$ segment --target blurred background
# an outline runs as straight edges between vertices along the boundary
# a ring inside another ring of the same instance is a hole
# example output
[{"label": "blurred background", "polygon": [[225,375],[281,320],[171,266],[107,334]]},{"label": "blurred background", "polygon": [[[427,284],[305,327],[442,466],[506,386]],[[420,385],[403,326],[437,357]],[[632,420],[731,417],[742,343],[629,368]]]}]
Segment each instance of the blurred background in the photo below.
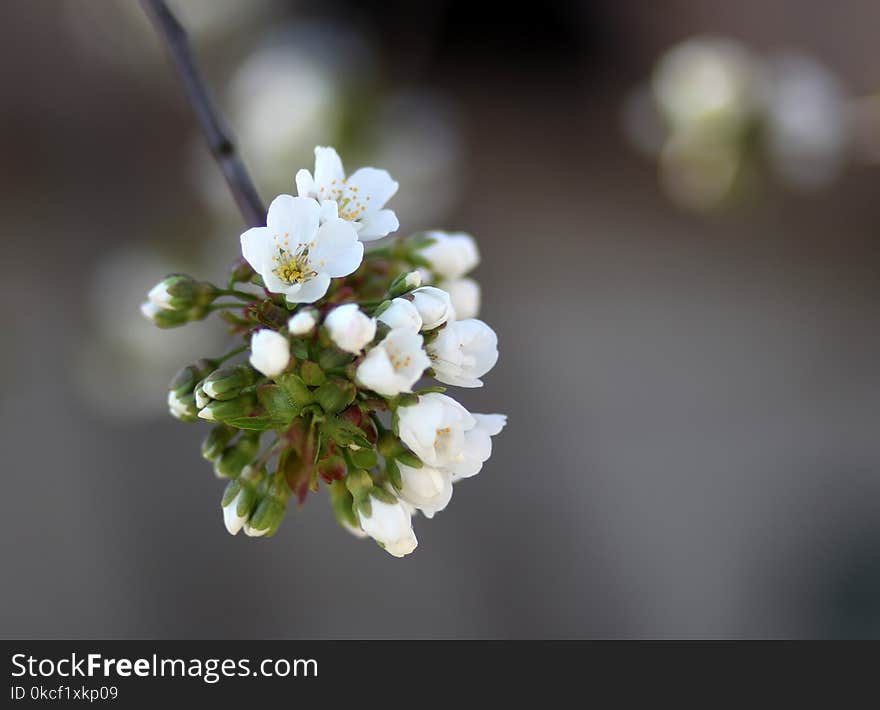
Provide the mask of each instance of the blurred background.
[{"label": "blurred background", "polygon": [[178,0],[170,3],[191,32],[200,61],[264,198],[292,190],[296,169],[311,166],[314,144],[336,145],[350,169],[367,163],[388,169],[402,185],[393,202],[404,233],[434,227],[470,231],[482,247],[483,317],[499,332],[502,358],[482,389],[462,393],[466,407],[510,415],[491,460],[434,520],[417,519],[418,552],[401,561],[339,529],[323,492],[292,512],[271,542],[226,534],[218,504],[224,487],[198,453],[204,425],[183,425],[166,415],[166,382],[181,365],[223,347],[223,334],[208,323],[158,332],[136,312],[147,288],[171,270],[218,278],[237,253],[242,223],[197,132],[175,74],[135,0],[13,0],[0,7],[0,224],[4,247],[0,410],[2,469],[0,632],[5,637],[188,638],[880,637],[880,247],[880,43],[880,4],[867,0],[836,3],[763,0],[644,3],[554,1],[498,9],[461,0],[404,2]]}]

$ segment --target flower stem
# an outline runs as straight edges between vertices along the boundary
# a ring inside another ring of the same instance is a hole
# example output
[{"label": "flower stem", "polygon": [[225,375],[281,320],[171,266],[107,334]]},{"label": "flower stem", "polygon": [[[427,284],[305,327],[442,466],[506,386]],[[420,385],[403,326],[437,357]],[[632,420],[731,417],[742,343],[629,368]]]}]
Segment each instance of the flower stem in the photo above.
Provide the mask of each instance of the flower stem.
[{"label": "flower stem", "polygon": [[246,344],[229,352],[215,359],[218,365],[227,361],[237,355],[249,349],[249,345]]},{"label": "flower stem", "polygon": [[261,226],[265,224],[266,216],[265,208],[243,163],[237,152],[231,136],[214,105],[206,85],[201,77],[195,62],[186,31],[168,7],[164,0],[140,0],[141,5],[165,43],[182,81],[185,92],[210,149],[222,172],[244,219],[248,226]]}]

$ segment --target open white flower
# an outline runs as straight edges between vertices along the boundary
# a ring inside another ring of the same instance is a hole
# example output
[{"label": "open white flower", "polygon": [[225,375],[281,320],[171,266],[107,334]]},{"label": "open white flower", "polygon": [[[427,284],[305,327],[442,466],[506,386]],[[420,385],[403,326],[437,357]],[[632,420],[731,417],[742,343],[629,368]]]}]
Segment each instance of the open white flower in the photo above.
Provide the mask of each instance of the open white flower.
[{"label": "open white flower", "polygon": [[414,385],[431,362],[422,347],[424,338],[415,330],[407,328],[392,329],[382,341],[372,348],[358,367],[356,373],[356,381],[362,386],[386,396],[392,396],[405,392],[411,392]]},{"label": "open white flower", "polygon": [[371,510],[368,517],[359,511],[358,518],[363,531],[383,546],[385,550],[395,557],[402,557],[412,552],[418,544],[412,526],[410,513],[400,501],[393,503],[387,503],[374,497],[370,501]]},{"label": "open white flower", "polygon": [[430,330],[438,327],[449,320],[454,320],[455,314],[449,295],[444,291],[438,288],[429,286],[423,286],[412,291],[411,294],[413,298],[412,303],[419,313],[422,319],[422,330]]},{"label": "open white flower", "polygon": [[260,329],[251,337],[251,348],[250,363],[257,370],[268,377],[273,377],[283,372],[290,360],[289,342],[285,336],[271,329]]},{"label": "open white flower", "polygon": [[325,216],[342,218],[352,223],[362,241],[371,241],[385,236],[398,229],[399,223],[394,211],[383,208],[387,202],[398,190],[398,183],[392,179],[388,172],[370,167],[360,168],[347,178],[340,157],[332,147],[315,147],[315,176],[303,168],[295,174],[298,193],[301,197],[313,198],[321,202]]},{"label": "open white flower", "polygon": [[326,317],[324,323],[333,342],[341,349],[357,355],[375,336],[376,330],[376,320],[363,313],[356,304],[346,304],[334,308]]},{"label": "open white flower", "polygon": [[402,499],[421,511],[426,517],[431,518],[446,507],[451,499],[453,490],[451,474],[447,471],[424,465],[420,468],[414,468],[398,462],[401,477],[402,487],[399,494]]},{"label": "open white flower", "polygon": [[464,460],[465,432],[476,426],[476,420],[463,406],[450,397],[439,393],[430,393],[421,396],[415,405],[400,407],[397,411],[399,437],[425,465],[436,467],[444,467]]},{"label": "open white flower", "polygon": [[420,249],[420,255],[427,259],[432,269],[439,278],[452,280],[460,278],[477,266],[480,260],[479,254],[475,241],[470,235],[463,233],[450,233],[439,231],[431,231],[425,235],[434,240],[432,244]]},{"label": "open white flower", "polygon": [[311,332],[317,324],[317,313],[311,309],[300,311],[290,318],[288,322],[288,330],[291,335],[298,336],[305,335]]},{"label": "open white flower", "polygon": [[506,415],[496,414],[482,414],[474,413],[473,415],[477,426],[465,432],[461,460],[448,465],[445,470],[450,473],[452,482],[475,475],[480,471],[484,463],[490,458],[492,451],[491,437],[501,432],[507,421]]},{"label": "open white flower", "polygon": [[321,222],[322,208],[315,200],[287,195],[278,195],[269,206],[266,227],[251,228],[241,235],[242,255],[262,278],[269,292],[284,294],[289,303],[311,303],[324,296],[332,278],[349,275],[360,266],[363,255],[363,244],[358,240],[355,228],[344,219],[330,218]]},{"label": "open white flower", "polygon": [[422,320],[421,316],[413,303],[406,299],[398,297],[392,300],[391,305],[376,318],[393,329],[404,328],[420,331],[422,327]]},{"label": "open white flower", "polygon": [[243,489],[226,505],[223,508],[224,523],[227,530],[230,534],[235,535],[240,531],[247,521],[249,517],[249,510],[242,516],[238,514],[238,505],[244,493]]},{"label": "open white flower", "polygon": [[448,322],[427,348],[437,380],[446,384],[467,387],[481,387],[484,383],[479,379],[494,367],[498,359],[497,336],[490,326],[477,319]]},{"label": "open white flower", "polygon": [[461,278],[440,283],[438,287],[448,293],[457,319],[468,319],[478,317],[481,299],[481,292],[479,284],[471,278]]}]

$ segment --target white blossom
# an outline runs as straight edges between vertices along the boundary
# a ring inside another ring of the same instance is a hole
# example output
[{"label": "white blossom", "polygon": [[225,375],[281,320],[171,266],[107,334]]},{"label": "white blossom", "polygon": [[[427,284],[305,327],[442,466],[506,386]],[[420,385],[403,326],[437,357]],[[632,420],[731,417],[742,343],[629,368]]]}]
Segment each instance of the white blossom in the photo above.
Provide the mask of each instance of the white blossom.
[{"label": "white blossom", "polygon": [[499,414],[482,414],[474,413],[473,415],[477,426],[465,432],[464,443],[461,453],[461,460],[448,465],[446,469],[451,475],[451,480],[454,481],[476,475],[481,469],[483,464],[490,458],[492,451],[491,436],[497,435],[506,426],[507,416]]},{"label": "white blossom", "polygon": [[299,196],[320,200],[325,216],[338,217],[353,223],[361,240],[369,241],[383,237],[398,229],[399,223],[394,211],[383,208],[388,200],[397,192],[398,183],[392,179],[388,172],[370,167],[360,168],[351,175],[346,177],[341,159],[333,147],[315,147],[315,170],[314,175],[304,168],[296,173],[296,183]]},{"label": "white blossom", "polygon": [[412,291],[411,294],[413,298],[412,302],[422,318],[422,330],[431,330],[450,320],[454,320],[455,314],[449,295],[444,291],[438,288],[429,286],[423,286]]},{"label": "white blossom", "polygon": [[479,284],[471,278],[461,278],[440,283],[437,286],[448,293],[457,319],[466,319],[475,318],[479,313],[481,301],[481,292]]},{"label": "white blossom", "polygon": [[227,530],[230,534],[235,535],[239,532],[248,520],[249,515],[240,516],[237,511],[239,502],[245,492],[242,490],[226,505],[223,508],[224,523]]},{"label": "white blossom", "polygon": [[417,404],[401,407],[397,411],[399,437],[425,465],[442,468],[464,460],[465,432],[476,426],[476,420],[464,407],[450,397],[439,393],[431,393],[420,396]]},{"label": "white blossom", "polygon": [[356,304],[347,304],[335,307],[326,317],[324,323],[333,342],[341,349],[357,355],[375,336],[376,330],[376,320],[363,313]]},{"label": "white blossom", "polygon": [[363,244],[358,240],[356,230],[345,219],[331,218],[321,222],[322,208],[315,200],[287,195],[278,195],[269,206],[266,227],[251,228],[241,235],[242,255],[262,278],[269,292],[284,294],[289,303],[311,303],[324,296],[332,278],[345,276],[352,273],[360,266],[363,255]]},{"label": "white blossom", "polygon": [[305,335],[311,332],[317,324],[317,315],[315,311],[311,309],[300,311],[290,318],[288,322],[288,330],[291,335],[298,336]]},{"label": "white blossom", "polygon": [[402,557],[412,552],[418,544],[412,526],[410,513],[399,500],[394,503],[387,503],[374,497],[370,501],[370,515],[365,515],[358,510],[358,518],[363,531],[383,546],[385,550],[395,557]]},{"label": "white blossom", "polygon": [[497,336],[490,326],[477,319],[448,322],[438,333],[437,337],[426,347],[437,380],[446,384],[467,387],[481,387],[484,383],[479,379],[493,368],[498,359]]},{"label": "white blossom", "polygon": [[423,337],[415,330],[407,328],[392,329],[381,342],[371,348],[357,369],[356,378],[358,384],[386,396],[392,396],[405,392],[411,392],[414,385],[431,363],[423,348]]},{"label": "white blossom", "polygon": [[437,276],[443,279],[458,279],[476,267],[480,259],[478,250],[475,241],[470,235],[463,233],[448,233],[440,231],[431,231],[425,235],[434,240],[432,244],[420,249],[420,255],[426,259]]},{"label": "white blossom", "polygon": [[393,329],[403,328],[420,331],[422,327],[422,318],[415,306],[407,299],[398,297],[392,300],[391,305],[376,318]]},{"label": "white blossom", "polygon": [[397,463],[401,476],[402,487],[398,493],[402,499],[421,511],[426,517],[431,518],[446,507],[451,499],[453,490],[451,474],[444,470],[425,465],[420,468],[411,467],[401,463]]},{"label": "white blossom", "polygon": [[285,336],[271,329],[260,329],[251,337],[251,348],[250,363],[257,370],[268,377],[273,377],[283,372],[289,363],[290,359],[289,343]]}]

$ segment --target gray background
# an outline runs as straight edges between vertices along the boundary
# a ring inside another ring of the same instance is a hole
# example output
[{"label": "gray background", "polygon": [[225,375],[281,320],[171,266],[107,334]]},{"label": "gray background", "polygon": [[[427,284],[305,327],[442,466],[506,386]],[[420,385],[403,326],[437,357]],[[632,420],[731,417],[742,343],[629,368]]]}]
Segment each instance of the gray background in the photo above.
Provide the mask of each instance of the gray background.
[{"label": "gray background", "polygon": [[[82,346],[94,333],[89,297],[95,262],[113,245],[156,231],[182,211],[194,234],[203,220],[180,161],[193,127],[171,70],[152,43],[126,45],[124,25],[112,36],[94,35],[127,60],[116,66],[83,51],[69,20],[92,4],[7,1],[0,12],[0,155],[3,301],[0,403],[2,470],[0,633],[8,637],[743,637],[880,636],[880,368],[877,168],[854,167],[831,189],[806,198],[770,188],[753,203],[723,215],[703,218],[675,210],[659,192],[652,164],[632,152],[621,134],[618,111],[626,90],[647,73],[658,51],[696,31],[722,32],[765,46],[794,44],[823,59],[862,93],[877,87],[879,7],[867,1],[832,5],[817,2],[663,3],[663,13],[642,3],[549,4],[545,19],[511,16],[509,33],[455,2],[418,16],[395,6],[329,4],[322,11],[374,34],[389,82],[414,82],[441,88],[457,105],[465,144],[462,197],[442,224],[472,231],[482,248],[483,317],[499,331],[502,358],[482,389],[461,395],[467,407],[510,415],[483,473],[459,486],[450,507],[432,521],[416,520],[420,547],[401,561],[337,528],[323,492],[292,512],[272,541],[231,538],[223,529],[218,500],[223,490],[197,452],[203,428],[161,417],[163,390],[154,393],[159,417],[118,417],[87,400],[76,378]],[[150,52],[159,72],[149,78],[130,68],[133,52]],[[125,378],[104,385],[118,403],[127,400]],[[227,250],[234,256],[238,231],[231,230]]]}]

